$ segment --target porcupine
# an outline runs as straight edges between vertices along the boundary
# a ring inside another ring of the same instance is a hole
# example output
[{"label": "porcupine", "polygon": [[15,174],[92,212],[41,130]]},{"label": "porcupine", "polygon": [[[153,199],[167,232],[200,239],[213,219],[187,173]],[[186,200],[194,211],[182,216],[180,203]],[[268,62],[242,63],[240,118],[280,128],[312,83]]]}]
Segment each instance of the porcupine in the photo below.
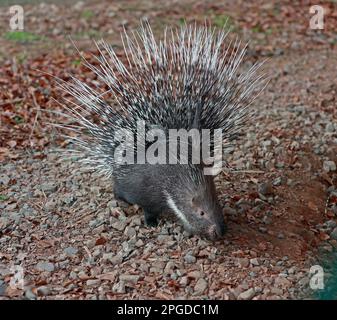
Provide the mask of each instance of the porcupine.
[{"label": "porcupine", "polygon": [[[149,23],[143,23],[138,31],[129,35],[126,31],[122,37],[126,63],[121,60],[112,47],[102,40],[96,44],[99,53],[95,64],[89,62],[82,56],[84,62],[108,88],[104,94],[72,76],[73,81],[59,84],[65,91],[77,100],[72,106],[66,106],[68,117],[76,121],[78,125],[63,125],[64,128],[80,132],[81,136],[69,137],[79,148],[80,160],[114,180],[114,189],[115,197],[130,204],[136,204],[143,208],[146,225],[157,226],[159,214],[173,212],[188,230],[212,240],[223,238],[225,231],[224,215],[218,201],[213,176],[205,174],[206,162],[192,163],[189,153],[187,163],[181,162],[178,156],[176,164],[166,163],[153,164],[145,159],[145,163],[122,163],[116,160],[115,151],[121,145],[120,132],[126,132],[124,137],[132,136],[130,147],[135,161],[141,146],[146,152],[150,146],[147,141],[139,145],[141,134],[137,132],[137,122],[144,121],[146,130],[155,128],[163,130],[167,134],[170,129],[209,129],[212,134],[210,141],[213,156],[219,151],[214,142],[214,130],[221,129],[222,153],[226,154],[227,146],[232,145],[251,112],[248,107],[265,84],[266,77],[258,71],[262,63],[255,63],[245,72],[238,72],[238,68],[247,50],[247,45],[242,48],[241,43],[236,39],[223,46],[228,34],[225,30],[216,31],[210,27],[184,26],[177,29],[166,30],[162,40],[156,41]],[[112,97],[113,102],[109,102],[105,95]],[[192,145],[188,139],[188,151]]]}]

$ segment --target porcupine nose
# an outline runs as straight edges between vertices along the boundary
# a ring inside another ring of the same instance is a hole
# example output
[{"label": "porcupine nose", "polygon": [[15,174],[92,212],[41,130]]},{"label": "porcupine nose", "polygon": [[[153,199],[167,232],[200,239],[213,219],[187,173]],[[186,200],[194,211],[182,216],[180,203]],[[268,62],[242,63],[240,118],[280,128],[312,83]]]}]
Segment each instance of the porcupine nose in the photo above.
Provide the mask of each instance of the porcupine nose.
[{"label": "porcupine nose", "polygon": [[212,240],[222,239],[225,234],[225,227],[224,225],[216,226],[218,225],[213,225],[209,227],[208,232],[209,238]]}]

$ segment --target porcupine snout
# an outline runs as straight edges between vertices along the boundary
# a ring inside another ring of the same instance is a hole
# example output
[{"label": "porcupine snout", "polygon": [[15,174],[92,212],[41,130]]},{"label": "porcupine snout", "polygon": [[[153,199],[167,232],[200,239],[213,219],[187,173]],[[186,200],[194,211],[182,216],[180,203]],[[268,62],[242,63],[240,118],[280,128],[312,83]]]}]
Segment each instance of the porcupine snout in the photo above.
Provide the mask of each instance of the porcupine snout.
[{"label": "porcupine snout", "polygon": [[207,237],[211,240],[218,240],[224,237],[226,230],[225,224],[220,224],[218,225],[214,224],[209,227],[207,231]]}]

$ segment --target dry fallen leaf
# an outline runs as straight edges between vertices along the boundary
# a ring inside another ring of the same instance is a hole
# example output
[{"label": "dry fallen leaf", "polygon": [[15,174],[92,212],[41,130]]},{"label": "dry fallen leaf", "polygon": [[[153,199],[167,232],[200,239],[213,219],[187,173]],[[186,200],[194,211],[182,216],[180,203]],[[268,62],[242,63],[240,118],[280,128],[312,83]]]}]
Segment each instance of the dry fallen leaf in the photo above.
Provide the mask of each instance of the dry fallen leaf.
[{"label": "dry fallen leaf", "polygon": [[95,245],[97,246],[98,245],[102,245],[106,243],[107,241],[104,237],[100,237],[102,238],[97,239]]},{"label": "dry fallen leaf", "polygon": [[95,277],[101,280],[107,280],[113,282],[114,282],[116,278],[115,273],[116,272],[108,272],[110,273],[101,274]]}]

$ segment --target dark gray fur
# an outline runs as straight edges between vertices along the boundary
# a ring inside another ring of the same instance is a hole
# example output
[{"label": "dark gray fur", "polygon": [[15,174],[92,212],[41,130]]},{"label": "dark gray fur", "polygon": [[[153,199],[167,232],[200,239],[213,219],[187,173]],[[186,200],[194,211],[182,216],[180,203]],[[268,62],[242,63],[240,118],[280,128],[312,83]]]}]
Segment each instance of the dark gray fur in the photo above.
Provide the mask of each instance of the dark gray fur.
[{"label": "dark gray fur", "polygon": [[[203,175],[202,166],[188,165],[152,165],[148,164],[140,165],[126,165],[120,175],[117,174],[115,178],[115,194],[116,198],[125,201],[130,204],[138,204],[143,208],[146,224],[150,226],[156,226],[160,215],[171,212],[174,213],[167,203],[167,194],[169,194],[175,202],[178,208],[183,211],[189,223],[184,225],[188,230],[205,236],[211,239],[215,239],[224,235],[225,229],[224,217],[216,196],[216,192],[213,177]],[[216,225],[216,229],[211,227]],[[204,212],[203,216],[200,212]]]}]

